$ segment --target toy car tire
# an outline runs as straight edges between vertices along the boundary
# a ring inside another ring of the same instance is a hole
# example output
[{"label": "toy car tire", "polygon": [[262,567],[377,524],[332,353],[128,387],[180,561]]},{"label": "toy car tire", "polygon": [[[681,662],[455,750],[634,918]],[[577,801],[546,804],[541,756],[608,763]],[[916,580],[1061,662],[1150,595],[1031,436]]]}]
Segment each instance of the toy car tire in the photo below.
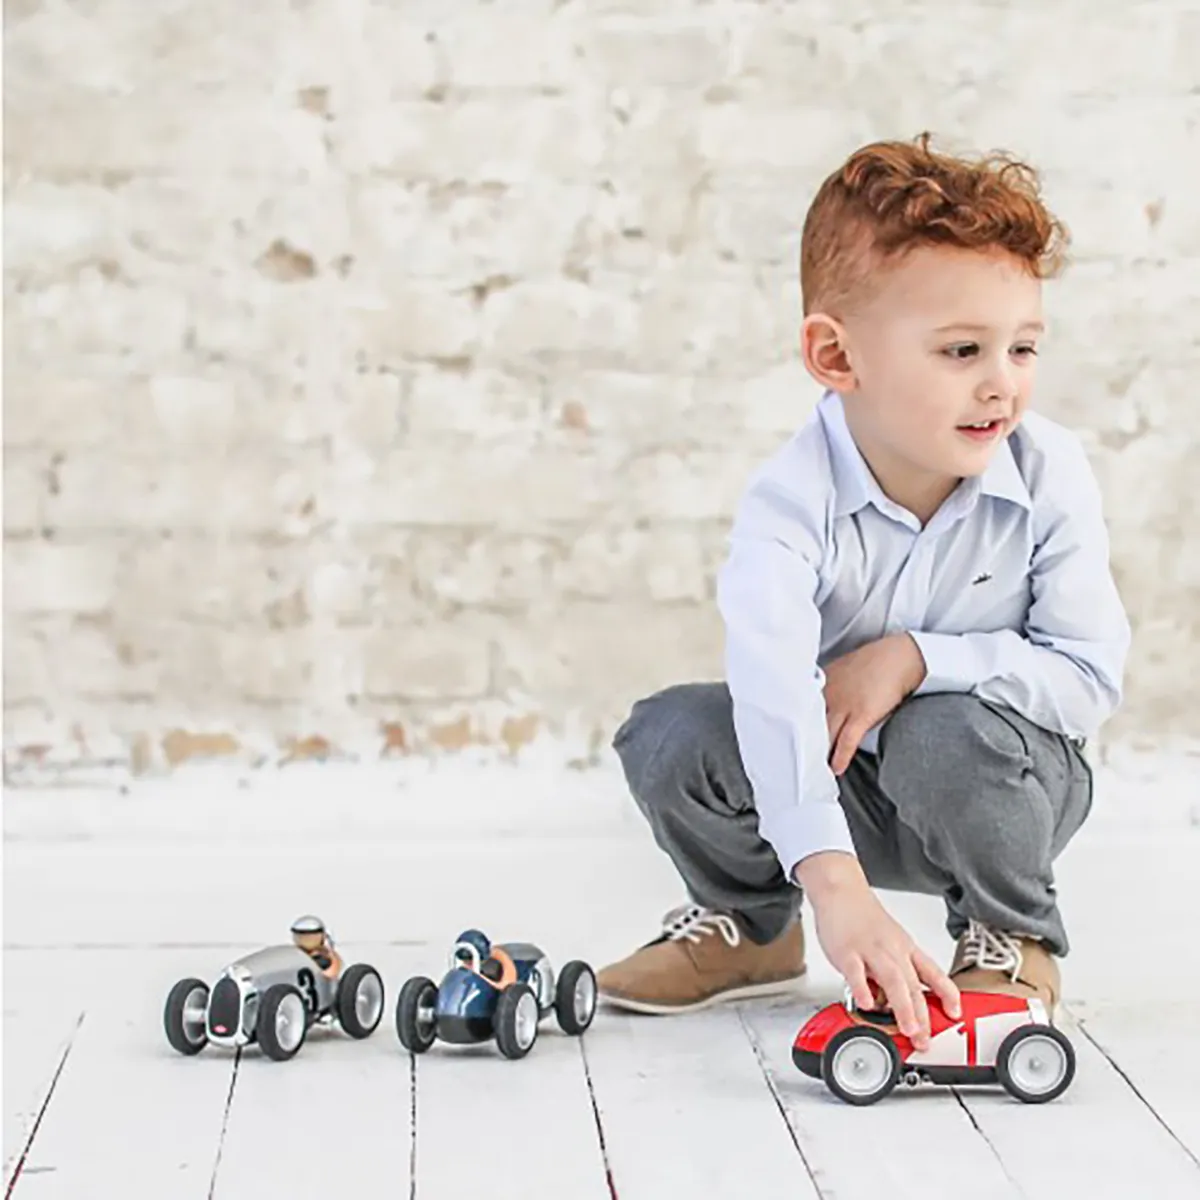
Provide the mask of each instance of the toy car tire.
[{"label": "toy car tire", "polygon": [[432,980],[418,975],[408,980],[401,989],[396,1005],[396,1028],[399,1041],[413,1054],[424,1053],[432,1046],[437,1036],[436,1010],[438,998],[438,987]]},{"label": "toy car tire", "polygon": [[597,988],[594,972],[586,962],[575,960],[565,964],[557,982],[555,1001],[556,1018],[562,1030],[569,1035],[576,1036],[582,1034],[591,1024],[596,1010]]},{"label": "toy car tire", "polygon": [[209,988],[203,981],[195,978],[186,978],[178,981],[169,992],[164,1008],[163,1020],[166,1036],[173,1049],[184,1055],[195,1055],[207,1045],[206,1016]]},{"label": "toy car tire", "polygon": [[[856,1025],[841,1030],[831,1038],[821,1055],[821,1076],[829,1090],[845,1102],[859,1106],[869,1105],[887,1096],[895,1086],[900,1076],[901,1064],[898,1049],[886,1033],[874,1028]],[[856,1081],[847,1072],[848,1066],[864,1073],[864,1080]],[[851,1063],[847,1051],[854,1046],[860,1051],[860,1059]]]},{"label": "toy car tire", "polygon": [[[997,1053],[996,1066],[997,1076],[1006,1091],[1023,1103],[1045,1103],[1060,1096],[1071,1083],[1075,1074],[1076,1060],[1072,1044],[1057,1028],[1042,1024],[1033,1024],[1016,1028],[1004,1038]],[[1029,1044],[1035,1041],[1050,1052],[1055,1070],[1047,1079],[1040,1080],[1036,1078],[1041,1069],[1041,1062],[1038,1058],[1026,1059],[1033,1047]]]},{"label": "toy car tire", "polygon": [[509,1059],[523,1058],[533,1046],[538,1037],[540,1012],[536,995],[526,984],[515,983],[511,985],[501,993],[493,1016],[493,1026],[497,1043],[502,1054]]},{"label": "toy car tire", "polygon": [[346,1033],[355,1038],[360,1039],[370,1036],[378,1026],[384,1010],[385,994],[383,982],[378,972],[370,965],[358,963],[347,968],[340,979],[335,1004],[339,1024]]},{"label": "toy car tire", "polygon": [[275,984],[268,988],[260,1002],[256,1024],[256,1039],[265,1054],[274,1061],[285,1061],[293,1057],[304,1043],[308,1030],[309,1010],[299,990],[291,984]]}]

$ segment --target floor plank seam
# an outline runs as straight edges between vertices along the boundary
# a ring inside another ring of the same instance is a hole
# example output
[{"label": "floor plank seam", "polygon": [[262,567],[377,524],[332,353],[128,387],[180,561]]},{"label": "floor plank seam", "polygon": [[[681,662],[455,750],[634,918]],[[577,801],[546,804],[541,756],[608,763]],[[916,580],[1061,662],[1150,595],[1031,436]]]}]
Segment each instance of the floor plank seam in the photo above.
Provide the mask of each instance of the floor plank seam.
[{"label": "floor plank seam", "polygon": [[1134,1082],[1127,1072],[1122,1068],[1108,1051],[1086,1027],[1086,1020],[1082,1018],[1075,1018],[1076,1024],[1082,1034],[1097,1050],[1168,1135],[1197,1168],[1200,1169],[1200,1159],[1179,1136],[1155,1108]]},{"label": "floor plank seam", "polygon": [[[221,942],[189,941],[122,942],[4,942],[3,949],[4,953],[88,952],[197,951],[242,952],[258,948],[254,941]],[[357,940],[355,946],[364,950],[387,948],[421,949],[433,944],[430,940],[396,939],[374,940]]]},{"label": "floor plank seam", "polygon": [[408,1054],[410,1066],[410,1124],[411,1128],[409,1162],[410,1177],[409,1200],[416,1200],[417,1192],[417,1132],[418,1110],[418,1093],[417,1056],[410,1050]]},{"label": "floor plank seam", "polygon": [[226,1098],[216,1153],[210,1178],[207,1200],[213,1200],[215,1192],[234,1095],[242,1053],[242,1048],[238,1047],[235,1052],[232,1067],[229,1087]]},{"label": "floor plank seam", "polygon": [[782,1120],[794,1147],[818,1196],[824,1199],[827,1195],[820,1182],[792,1124],[757,1037],[745,1018],[741,1005],[735,1005],[734,1007],[743,1030],[749,1042],[765,1083]]},{"label": "floor plank seam", "polygon": [[586,1035],[581,1035],[578,1040],[579,1048],[597,1136],[608,1189],[611,1200],[619,1200],[618,1193],[610,1160],[600,1111],[586,1050]]},{"label": "floor plank seam", "polygon": [[1024,1200],[1028,1200],[1027,1195],[1018,1182],[1010,1173],[998,1149],[981,1126],[957,1087],[951,1087],[950,1090],[975,1130],[988,1147],[1005,1177],[1014,1190],[1016,1195]]},{"label": "floor plank seam", "polygon": [[71,1052],[76,1037],[86,1015],[86,1011],[81,1011],[69,1036],[44,1097],[33,1122],[20,1155],[15,1164],[5,1194],[5,1200],[12,1196],[19,1180],[39,1129]]}]

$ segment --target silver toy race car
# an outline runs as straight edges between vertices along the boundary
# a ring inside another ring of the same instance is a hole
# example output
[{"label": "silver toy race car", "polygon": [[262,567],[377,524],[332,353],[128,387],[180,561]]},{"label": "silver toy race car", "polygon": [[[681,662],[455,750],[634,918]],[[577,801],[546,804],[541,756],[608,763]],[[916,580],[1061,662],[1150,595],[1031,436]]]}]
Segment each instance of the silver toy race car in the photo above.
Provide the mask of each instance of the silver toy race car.
[{"label": "silver toy race car", "polygon": [[321,920],[308,915],[292,923],[292,943],[265,947],[228,964],[211,989],[201,980],[189,977],[176,982],[168,996],[164,1011],[165,1034],[172,1047],[183,1055],[195,1055],[209,1043],[238,1048],[256,1042],[270,1059],[289,1060],[300,1049],[312,1024],[337,1022],[352,1038],[367,1038],[377,1027],[384,1008],[384,985],[376,969],[363,963],[345,966]]}]

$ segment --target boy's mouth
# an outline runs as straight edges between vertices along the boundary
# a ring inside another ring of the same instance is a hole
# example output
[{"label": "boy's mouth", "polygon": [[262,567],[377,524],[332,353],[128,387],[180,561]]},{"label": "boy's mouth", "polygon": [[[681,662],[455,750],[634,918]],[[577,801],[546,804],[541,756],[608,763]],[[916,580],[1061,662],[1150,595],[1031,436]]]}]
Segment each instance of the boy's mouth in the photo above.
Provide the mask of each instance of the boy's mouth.
[{"label": "boy's mouth", "polygon": [[1004,428],[1005,421],[999,419],[961,425],[957,427],[958,432],[976,442],[986,442],[998,436]]}]

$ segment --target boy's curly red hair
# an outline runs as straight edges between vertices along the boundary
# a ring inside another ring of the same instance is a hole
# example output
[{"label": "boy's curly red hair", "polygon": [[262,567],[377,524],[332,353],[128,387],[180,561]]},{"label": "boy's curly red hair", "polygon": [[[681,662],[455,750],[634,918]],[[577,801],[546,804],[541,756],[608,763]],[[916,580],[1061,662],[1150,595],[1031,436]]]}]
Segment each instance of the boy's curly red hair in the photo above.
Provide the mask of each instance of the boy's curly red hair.
[{"label": "boy's curly red hair", "polygon": [[1052,278],[1061,271],[1069,238],[1067,229],[1042,203],[1037,172],[1008,153],[996,152],[974,161],[932,151],[928,132],[911,142],[881,141],[860,148],[820,186],[807,214],[802,235],[800,272],[804,312],[823,311],[836,315],[856,299],[879,267],[920,245],[946,245],[979,250],[1003,250],[1020,259],[1037,278]]}]

